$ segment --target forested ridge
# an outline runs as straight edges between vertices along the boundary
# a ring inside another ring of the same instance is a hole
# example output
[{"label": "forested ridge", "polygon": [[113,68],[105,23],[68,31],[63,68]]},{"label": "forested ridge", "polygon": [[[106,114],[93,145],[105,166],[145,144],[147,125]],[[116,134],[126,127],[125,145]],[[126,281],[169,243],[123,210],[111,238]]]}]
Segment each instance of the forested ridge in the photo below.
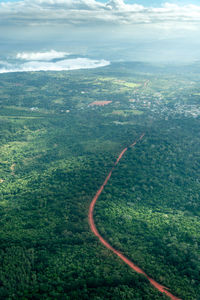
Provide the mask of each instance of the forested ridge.
[{"label": "forested ridge", "polygon": [[[135,273],[110,252],[102,246],[90,230],[87,217],[90,203],[123,148],[127,147],[142,131],[146,133],[143,142],[128,150],[113,174],[109,182],[96,205],[94,218],[100,232],[110,243],[160,283],[170,288],[171,292],[182,299],[199,299],[199,270],[200,266],[199,237],[200,216],[199,203],[199,187],[200,183],[199,164],[200,148],[199,117],[194,115],[194,106],[198,104],[198,77],[188,79],[177,75],[162,75],[155,77],[153,73],[136,73],[133,66],[115,66],[106,68],[71,72],[43,73],[2,74],[0,78],[0,215],[0,299],[169,299],[153,288],[143,276]],[[101,107],[88,105],[95,100],[107,100],[113,102]],[[149,79],[148,85],[143,84]]]}]

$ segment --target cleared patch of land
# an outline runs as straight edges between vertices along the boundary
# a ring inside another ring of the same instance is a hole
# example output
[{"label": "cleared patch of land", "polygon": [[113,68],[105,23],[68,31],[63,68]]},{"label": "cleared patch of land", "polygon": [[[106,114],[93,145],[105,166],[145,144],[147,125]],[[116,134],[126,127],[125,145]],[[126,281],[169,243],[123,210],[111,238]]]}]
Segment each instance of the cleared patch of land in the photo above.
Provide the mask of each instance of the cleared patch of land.
[{"label": "cleared patch of land", "polygon": [[91,103],[88,105],[93,106],[102,106],[107,105],[113,102],[111,101],[95,101]]},{"label": "cleared patch of land", "polygon": [[135,115],[139,115],[143,114],[143,111],[137,110],[116,110],[111,113],[114,115],[118,115],[126,117],[127,116],[131,114]]}]

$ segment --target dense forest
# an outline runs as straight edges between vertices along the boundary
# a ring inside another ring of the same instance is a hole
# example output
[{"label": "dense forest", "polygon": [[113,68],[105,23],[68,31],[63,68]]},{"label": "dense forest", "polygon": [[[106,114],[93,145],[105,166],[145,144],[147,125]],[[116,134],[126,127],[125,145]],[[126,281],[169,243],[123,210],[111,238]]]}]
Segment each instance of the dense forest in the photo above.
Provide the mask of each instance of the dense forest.
[{"label": "dense forest", "polygon": [[[200,269],[200,207],[199,200],[200,178],[200,119],[199,100],[200,92],[198,75],[191,73],[184,74],[171,69],[164,72],[149,66],[145,69],[144,65],[121,63],[98,69],[66,72],[38,72],[1,74],[0,79],[0,227],[0,299],[145,299],[169,299],[152,287],[144,277],[134,272],[101,244],[91,231],[88,222],[88,209],[93,197],[113,165],[121,150],[128,146],[144,132],[146,137],[133,148],[129,148],[112,175],[96,205],[94,218],[100,233],[112,245],[123,253],[154,279],[170,289],[173,294],[185,300],[198,300],[200,293],[199,273]],[[101,101],[110,101],[106,105]]]}]

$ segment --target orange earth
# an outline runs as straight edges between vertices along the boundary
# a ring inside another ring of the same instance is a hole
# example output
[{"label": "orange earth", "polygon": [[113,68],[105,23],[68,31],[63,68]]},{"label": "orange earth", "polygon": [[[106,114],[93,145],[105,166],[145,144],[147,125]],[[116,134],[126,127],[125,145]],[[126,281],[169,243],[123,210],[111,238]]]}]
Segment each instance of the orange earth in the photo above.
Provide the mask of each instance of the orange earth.
[{"label": "orange earth", "polygon": [[[110,250],[115,254],[123,261],[132,269],[136,272],[141,274],[145,276],[148,279],[152,286],[154,286],[157,290],[166,295],[172,300],[180,300],[182,299],[178,298],[171,293],[170,293],[168,288],[160,284],[146,274],[141,268],[136,265],[126,257],[120,252],[114,248],[101,236],[96,227],[93,216],[93,213],[96,202],[104,189],[104,188],[108,182],[111,176],[113,171],[125,153],[128,149],[128,147],[125,147],[119,155],[114,165],[109,173],[101,186],[92,200],[91,204],[90,204],[88,216],[89,223],[91,230],[94,234],[105,247]],[[142,134],[139,139],[134,142],[134,143],[130,145],[130,147],[134,147],[138,141],[142,140],[144,136],[144,134]]]}]

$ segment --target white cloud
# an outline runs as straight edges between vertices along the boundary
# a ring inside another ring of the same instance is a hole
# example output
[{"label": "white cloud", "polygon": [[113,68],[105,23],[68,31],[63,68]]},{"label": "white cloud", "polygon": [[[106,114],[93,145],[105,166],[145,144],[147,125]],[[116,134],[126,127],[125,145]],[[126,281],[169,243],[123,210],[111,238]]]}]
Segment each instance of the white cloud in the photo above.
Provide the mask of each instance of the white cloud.
[{"label": "white cloud", "polygon": [[18,2],[4,2],[0,4],[0,24],[27,25],[36,25],[36,26],[57,24],[84,25],[113,24],[132,24],[169,23],[182,22],[195,23],[193,22],[200,23],[200,6],[194,5],[178,5],[166,3],[161,7],[157,8],[149,7],[145,7],[136,3],[132,4],[125,4],[123,0],[110,0],[106,3],[101,3],[94,0],[35,0],[31,1],[27,0],[22,0]]},{"label": "white cloud", "polygon": [[132,12],[139,11],[140,11],[144,9],[144,6],[136,4],[125,4],[123,0],[111,0],[107,2],[105,6],[113,11],[115,10],[116,11],[123,11],[121,12],[125,11],[129,12],[134,11]]},{"label": "white cloud", "polygon": [[68,55],[70,54],[66,52],[58,52],[54,50],[49,50],[51,51],[43,52],[22,52],[17,54],[16,57],[18,59],[26,60],[39,61],[41,60],[50,61],[54,59],[63,58]]},{"label": "white cloud", "polygon": [[30,61],[20,65],[19,64],[15,65],[4,63],[2,68],[0,68],[0,73],[19,72],[43,71],[64,71],[68,70],[85,69],[96,68],[106,66],[110,64],[109,61],[103,60],[94,60],[86,58],[78,58],[74,59],[67,59],[55,62],[34,61]]}]

